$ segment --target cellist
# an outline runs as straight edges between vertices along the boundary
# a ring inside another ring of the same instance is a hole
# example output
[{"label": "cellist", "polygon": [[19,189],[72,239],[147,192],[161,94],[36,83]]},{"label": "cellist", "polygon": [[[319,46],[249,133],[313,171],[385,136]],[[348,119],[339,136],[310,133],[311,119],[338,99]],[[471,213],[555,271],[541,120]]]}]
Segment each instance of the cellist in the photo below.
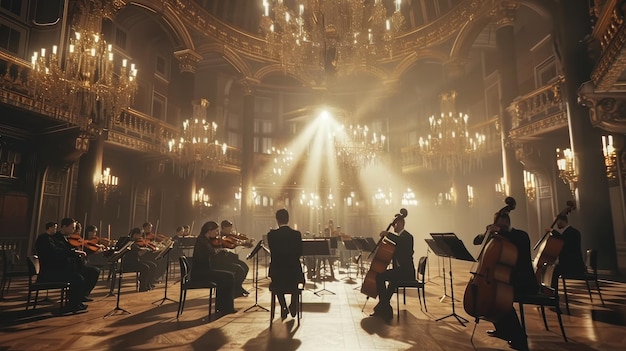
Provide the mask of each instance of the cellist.
[{"label": "cellist", "polygon": [[380,234],[381,237],[387,236],[387,238],[394,242],[396,247],[392,259],[392,264],[393,268],[380,273],[376,277],[376,285],[378,293],[379,302],[374,308],[374,312],[370,316],[379,317],[388,322],[393,318],[393,310],[390,301],[391,297],[395,291],[398,281],[407,280],[414,280],[416,276],[415,268],[413,263],[414,243],[413,237],[409,232],[405,230],[405,218],[400,216],[393,223],[393,227],[395,235],[383,230]]},{"label": "cellist", "polygon": [[[489,237],[489,234],[495,233],[509,240],[517,249],[517,260],[512,270],[510,279],[515,295],[534,293],[538,292],[538,286],[532,265],[530,247],[530,240],[528,234],[524,231],[518,229],[512,228],[509,213],[498,213],[493,225],[489,226],[486,234],[481,234],[474,239],[474,245],[480,245],[484,239],[485,236]],[[505,313],[499,320],[494,322],[495,329],[486,331],[489,336],[496,337],[508,341],[510,346],[514,349],[519,350],[528,350],[527,338],[518,318],[517,313],[512,305],[509,313]]]},{"label": "cellist", "polygon": [[559,273],[566,278],[576,278],[584,275],[586,268],[582,255],[581,234],[579,230],[569,225],[568,216],[560,213],[556,218],[555,228],[550,228],[546,230],[551,232],[555,235],[562,239],[564,243],[558,258],[559,268]]}]

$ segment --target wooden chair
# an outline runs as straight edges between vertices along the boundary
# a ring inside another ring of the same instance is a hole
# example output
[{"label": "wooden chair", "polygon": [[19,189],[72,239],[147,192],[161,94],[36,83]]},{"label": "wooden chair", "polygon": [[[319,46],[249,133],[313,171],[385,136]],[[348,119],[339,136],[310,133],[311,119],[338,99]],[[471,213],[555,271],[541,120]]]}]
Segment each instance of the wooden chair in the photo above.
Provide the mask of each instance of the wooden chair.
[{"label": "wooden chair", "polygon": [[298,306],[297,317],[297,324],[300,325],[300,320],[302,317],[302,309],[303,305],[302,298],[302,292],[304,288],[304,284],[299,284],[299,285],[296,291],[290,290],[278,290],[276,289],[271,291],[271,295],[270,318],[270,330],[272,326],[275,315],[277,295],[284,294],[290,294],[288,295],[297,294],[297,300],[296,302]]},{"label": "wooden chair", "polygon": [[26,306],[26,311],[30,307],[32,292],[35,292],[33,303],[33,309],[35,309],[38,301],[39,291],[44,290],[60,290],[61,295],[60,300],[60,307],[63,308],[69,297],[68,295],[70,284],[69,282],[36,282],[36,278],[39,274],[40,270],[39,258],[36,256],[29,256],[27,262],[29,271],[28,284],[28,290]]},{"label": "wooden chair", "polygon": [[[422,296],[424,301],[423,306],[427,313],[426,301],[425,296],[425,283],[424,279],[427,260],[427,256],[422,256],[419,260],[418,267],[416,273],[417,276],[415,280],[405,281],[399,281],[395,291],[397,299],[397,320],[399,321],[400,317],[399,308],[399,290],[402,289],[403,291],[403,302],[406,306],[406,288],[416,288],[420,305],[420,308],[422,308]],[[420,296],[420,289],[422,293]]]},{"label": "wooden chair", "polygon": [[4,294],[9,291],[10,286],[12,279],[21,277],[26,278],[29,276],[29,271],[25,269],[16,269],[15,264],[14,266],[15,251],[11,249],[3,249],[0,256],[2,260],[2,278],[0,284],[0,299],[4,299]]},{"label": "wooden chair", "polygon": [[536,305],[540,306],[543,320],[546,330],[549,330],[545,313],[545,306],[551,307],[555,310],[563,337],[566,343],[568,341],[566,335],[563,325],[561,314],[560,304],[558,290],[558,274],[555,273],[556,265],[545,263],[542,268],[541,291],[534,294],[527,294],[519,296],[515,296],[514,302],[519,303],[520,316],[522,327],[526,330],[523,306],[526,305]]},{"label": "wooden chair", "polygon": [[588,249],[586,252],[586,270],[582,276],[576,277],[567,276],[561,275],[562,282],[567,314],[570,314],[568,294],[567,291],[566,279],[569,280],[584,280],[586,285],[589,296],[591,303],[593,303],[592,293],[589,282],[592,281],[594,282],[602,304],[602,306],[605,306],[601,292],[597,272],[597,260],[598,254],[597,250],[593,249]]},{"label": "wooden chair", "polygon": [[180,287],[180,294],[178,307],[177,320],[183,312],[187,294],[187,290],[192,289],[209,289],[209,312],[208,316],[210,321],[212,315],[213,293],[214,289],[218,286],[213,282],[208,282],[201,284],[193,283],[190,279],[190,268],[188,260],[186,256],[180,256],[179,260],[181,276]]}]

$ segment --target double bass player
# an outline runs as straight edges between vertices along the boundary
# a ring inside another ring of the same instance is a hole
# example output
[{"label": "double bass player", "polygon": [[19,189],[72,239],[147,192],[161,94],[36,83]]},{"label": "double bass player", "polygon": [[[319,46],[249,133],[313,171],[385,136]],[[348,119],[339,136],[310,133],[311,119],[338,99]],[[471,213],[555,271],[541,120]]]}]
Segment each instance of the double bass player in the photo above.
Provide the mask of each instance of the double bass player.
[{"label": "double bass player", "polygon": [[[487,233],[477,236],[474,240],[474,244],[478,245],[482,243],[485,237],[489,237],[489,234],[497,233],[497,235],[506,239],[516,247],[517,251],[517,258],[512,269],[510,281],[515,295],[534,293],[538,292],[538,285],[534,273],[531,260],[530,245],[530,240],[528,234],[524,231],[517,229],[511,227],[511,222],[508,212],[498,212],[494,224],[489,226]],[[520,350],[528,350],[527,338],[518,318],[517,313],[511,303],[510,310],[504,312],[500,318],[492,321],[496,329],[487,331],[488,335],[506,340],[513,349]]]}]

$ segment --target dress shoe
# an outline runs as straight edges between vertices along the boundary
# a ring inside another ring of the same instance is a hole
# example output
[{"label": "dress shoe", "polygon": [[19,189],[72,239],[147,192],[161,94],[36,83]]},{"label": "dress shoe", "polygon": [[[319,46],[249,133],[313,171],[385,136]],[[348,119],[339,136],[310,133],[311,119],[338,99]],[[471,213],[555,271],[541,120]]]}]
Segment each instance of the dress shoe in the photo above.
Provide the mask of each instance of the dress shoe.
[{"label": "dress shoe", "polygon": [[298,304],[296,303],[292,303],[289,305],[289,309],[291,316],[295,318],[298,312]]},{"label": "dress shoe", "polygon": [[281,308],[281,319],[283,320],[287,318],[289,311],[287,308]]},{"label": "dress shoe", "polygon": [[90,302],[94,301],[94,300],[86,296],[84,298],[83,296],[82,302]]},{"label": "dress shoe", "polygon": [[487,330],[487,332],[486,332],[488,336],[497,338],[505,340],[508,340],[509,338],[501,332],[497,330]]},{"label": "dress shoe", "polygon": [[528,345],[526,340],[524,339],[522,340],[518,340],[508,341],[509,345],[509,347],[515,350],[522,351],[529,351]]}]

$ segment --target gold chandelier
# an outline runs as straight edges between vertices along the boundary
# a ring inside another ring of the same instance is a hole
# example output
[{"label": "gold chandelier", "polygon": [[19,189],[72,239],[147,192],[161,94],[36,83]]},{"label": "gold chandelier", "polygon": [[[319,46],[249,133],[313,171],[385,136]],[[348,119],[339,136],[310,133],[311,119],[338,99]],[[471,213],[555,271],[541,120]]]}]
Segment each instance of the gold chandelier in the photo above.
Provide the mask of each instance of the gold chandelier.
[{"label": "gold chandelier", "polygon": [[209,103],[206,99],[201,99],[193,103],[193,119],[188,119],[183,122],[183,128],[182,135],[178,140],[172,139],[168,141],[168,151],[181,161],[185,163],[194,163],[199,164],[202,168],[206,168],[212,164],[223,162],[225,158],[227,149],[227,143],[220,144],[216,137],[218,124],[212,121],[207,121],[207,110]]},{"label": "gold chandelier", "polygon": [[33,89],[36,99],[41,100],[43,104],[50,104],[58,108],[69,110],[71,114],[82,116],[77,122],[83,132],[93,130],[92,122],[96,123],[99,129],[105,127],[105,123],[119,117],[120,113],[131,105],[133,97],[137,90],[137,69],[125,59],[118,63],[114,62],[113,46],[104,40],[101,35],[102,21],[105,17],[110,17],[113,11],[109,1],[84,1],[80,5],[73,27],[74,33],[67,46],[67,52],[60,52],[55,44],[49,54],[44,47],[31,57],[32,70],[29,76],[29,83]]},{"label": "gold chandelier", "polygon": [[429,117],[430,130],[431,132],[426,138],[420,137],[419,141],[420,151],[424,160],[425,166],[431,168],[444,168],[448,173],[453,174],[458,169],[466,172],[479,161],[480,152],[483,148],[485,143],[485,135],[476,132],[474,136],[470,136],[468,129],[468,114],[456,113],[456,91],[451,91],[440,95],[441,103],[441,115],[437,119],[434,115]]},{"label": "gold chandelier", "polygon": [[386,143],[386,138],[383,134],[371,133],[366,125],[351,125],[346,128],[343,124],[334,135],[334,145],[337,158],[340,164],[346,166],[350,169],[360,169],[375,161],[384,150]]},{"label": "gold chandelier", "polygon": [[291,8],[282,0],[263,0],[264,12],[260,23],[261,31],[266,35],[266,39],[272,50],[276,50],[280,55],[284,69],[292,73],[301,73],[308,70],[330,73],[340,72],[348,73],[356,67],[369,65],[375,61],[392,55],[391,44],[394,38],[404,26],[404,18],[400,11],[401,0],[394,0],[392,8],[386,7],[381,0],[368,1],[358,0],[301,0],[291,2]]}]

